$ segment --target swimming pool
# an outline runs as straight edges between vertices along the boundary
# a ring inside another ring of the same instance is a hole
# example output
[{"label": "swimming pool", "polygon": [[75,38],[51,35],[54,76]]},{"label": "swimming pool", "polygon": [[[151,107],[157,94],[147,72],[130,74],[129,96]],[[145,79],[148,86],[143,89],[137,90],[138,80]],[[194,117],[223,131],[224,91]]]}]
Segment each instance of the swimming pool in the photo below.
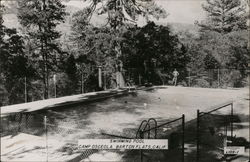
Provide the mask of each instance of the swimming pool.
[{"label": "swimming pool", "polygon": [[[131,94],[126,96],[107,99],[99,102],[90,103],[60,110],[50,110],[43,114],[47,116],[49,124],[56,125],[52,127],[49,132],[51,137],[55,136],[57,138],[63,137],[63,140],[76,140],[80,138],[101,138],[100,134],[104,132],[111,134],[125,135],[133,138],[136,135],[131,132],[127,134],[128,130],[133,130],[139,127],[141,121],[145,119],[154,118],[159,122],[163,122],[178,118],[184,113],[186,116],[186,121],[190,120],[196,117],[196,109],[204,110],[208,108],[212,105],[215,105],[233,98],[235,96],[229,95],[225,95],[222,91],[217,91],[218,95],[211,95],[207,89],[205,94],[203,90],[197,90],[196,93],[192,93],[192,90],[183,88],[176,88],[172,87],[168,88],[158,88],[148,91],[139,91],[135,94]],[[70,129],[70,132],[66,129]]]},{"label": "swimming pool", "polygon": [[[196,110],[199,109],[203,111],[209,109],[211,106],[216,105],[229,100],[237,100],[236,104],[237,110],[244,111],[248,108],[248,100],[242,100],[237,104],[239,98],[243,99],[242,94],[247,95],[247,91],[237,90],[206,89],[202,88],[172,87],[156,87],[156,88],[148,91],[142,90],[138,90],[137,93],[131,94],[125,96],[115,97],[99,101],[89,103],[85,103],[74,106],[43,111],[43,112],[35,112],[29,120],[29,130],[24,132],[29,134],[33,134],[45,137],[43,116],[47,116],[47,137],[50,156],[57,154],[59,152],[65,152],[60,149],[69,144],[77,145],[78,139],[109,138],[113,138],[101,134],[105,133],[124,136],[134,138],[137,130],[142,120],[151,118],[155,118],[159,123],[163,123],[167,121],[181,117],[184,113],[187,121],[196,118]],[[36,134],[36,130],[43,130],[39,132]]]}]

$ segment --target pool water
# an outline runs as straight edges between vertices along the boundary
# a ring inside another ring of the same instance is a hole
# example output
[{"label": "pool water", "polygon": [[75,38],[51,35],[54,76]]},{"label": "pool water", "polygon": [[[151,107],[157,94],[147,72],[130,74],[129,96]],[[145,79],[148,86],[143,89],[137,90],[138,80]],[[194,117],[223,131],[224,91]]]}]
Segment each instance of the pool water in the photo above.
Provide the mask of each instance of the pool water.
[{"label": "pool water", "polygon": [[57,110],[59,109],[47,111],[44,115],[48,117],[49,128],[48,134],[50,138],[60,138],[66,141],[76,141],[81,138],[104,138],[100,133],[105,133],[125,136],[133,138],[142,120],[151,118],[155,118],[159,124],[173,119],[180,118],[184,113],[186,116],[186,121],[196,118],[196,109],[204,110],[214,105],[219,104],[234,97],[231,95],[221,95],[222,91],[217,91],[218,95],[215,93],[210,94],[208,90],[204,91],[204,90],[199,91],[199,89],[193,94],[193,90],[170,87],[171,88],[160,88],[149,91],[139,91],[135,94],[131,94],[123,97],[112,98],[98,102],[83,104],[78,106]]}]

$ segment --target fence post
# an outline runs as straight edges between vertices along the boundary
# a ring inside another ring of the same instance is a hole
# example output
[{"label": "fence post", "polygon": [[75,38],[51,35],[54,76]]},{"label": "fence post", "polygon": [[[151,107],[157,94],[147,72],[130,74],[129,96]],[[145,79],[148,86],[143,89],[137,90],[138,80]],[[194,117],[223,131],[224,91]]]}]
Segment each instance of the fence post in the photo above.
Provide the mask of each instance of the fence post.
[{"label": "fence post", "polygon": [[28,127],[28,119],[30,114],[31,116],[31,114],[27,112],[26,114],[25,112],[25,124],[26,130]]},{"label": "fence post", "polygon": [[191,87],[191,83],[190,72],[190,68],[188,71],[188,86]]},{"label": "fence post", "polygon": [[46,161],[48,162],[48,143],[47,130],[47,118],[48,117],[44,116],[44,127],[45,131],[46,135],[45,133],[46,139]]},{"label": "fence post", "polygon": [[185,142],[184,144],[185,134],[185,116],[183,113],[182,118],[182,162],[184,162],[185,150],[184,152],[185,147],[184,149],[185,145],[184,147]]},{"label": "fence post", "polygon": [[233,102],[231,105],[231,140],[234,140],[232,139],[233,137]]},{"label": "fence post", "polygon": [[[10,120],[10,116],[8,116],[7,119],[7,130],[10,131],[10,122],[9,124]],[[4,128],[4,127],[3,126],[3,128]]]},{"label": "fence post", "polygon": [[19,117],[18,126],[18,132],[22,131],[21,130],[22,125],[22,121],[23,113],[21,113],[23,112],[19,113]]},{"label": "fence post", "polygon": [[107,83],[106,78],[106,71],[104,71],[103,78],[103,82],[104,90],[107,90],[107,84],[106,81]]},{"label": "fence post", "polygon": [[83,86],[84,88],[83,81],[83,72],[81,72],[81,92],[83,95],[84,91]]},{"label": "fence post", "polygon": [[25,104],[27,101],[27,82],[26,75],[24,79],[25,79]]},{"label": "fence post", "polygon": [[139,73],[139,85],[141,85],[141,75]]},{"label": "fence post", "polygon": [[196,162],[199,162],[199,141],[200,143],[199,139],[200,141],[199,136],[199,128],[200,122],[199,124],[200,121],[199,120],[200,112],[198,108],[197,113],[197,131],[196,129],[197,133],[196,132],[197,137],[196,135],[197,141],[197,151],[196,155],[197,153],[196,158]]},{"label": "fence post", "polygon": [[225,136],[224,143],[224,147],[227,147],[227,124],[225,124]]},{"label": "fence post", "polygon": [[54,96],[56,99],[57,95],[57,87],[56,80],[57,82],[56,75],[56,74],[53,75],[54,89]]},{"label": "fence post", "polygon": [[[140,150],[140,162],[143,162],[143,152],[144,151]],[[140,139],[143,139],[143,131],[140,130],[139,135],[140,133]]]},{"label": "fence post", "polygon": [[220,71],[218,67],[217,74],[218,79],[217,77],[218,83],[218,89],[220,85],[220,73],[219,75]]}]

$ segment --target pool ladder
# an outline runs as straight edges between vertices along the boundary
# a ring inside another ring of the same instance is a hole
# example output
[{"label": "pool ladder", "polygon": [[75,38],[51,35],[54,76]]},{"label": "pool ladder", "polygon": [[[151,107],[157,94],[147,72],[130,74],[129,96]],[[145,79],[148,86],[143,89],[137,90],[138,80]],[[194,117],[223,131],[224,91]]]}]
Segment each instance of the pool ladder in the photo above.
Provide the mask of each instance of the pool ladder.
[{"label": "pool ladder", "polygon": [[128,92],[131,92],[133,89],[133,87],[136,92],[136,88],[131,85],[131,83],[127,82],[126,85],[128,88]]},{"label": "pool ladder", "polygon": [[[143,120],[140,125],[138,129],[136,134],[136,138],[144,138],[144,133],[147,133],[148,137],[146,138],[150,139],[151,137],[151,131],[154,130],[154,139],[158,138],[157,137],[157,123],[156,119],[152,118],[151,118],[147,120]],[[150,125],[153,121],[154,125],[154,127],[150,127]]]}]

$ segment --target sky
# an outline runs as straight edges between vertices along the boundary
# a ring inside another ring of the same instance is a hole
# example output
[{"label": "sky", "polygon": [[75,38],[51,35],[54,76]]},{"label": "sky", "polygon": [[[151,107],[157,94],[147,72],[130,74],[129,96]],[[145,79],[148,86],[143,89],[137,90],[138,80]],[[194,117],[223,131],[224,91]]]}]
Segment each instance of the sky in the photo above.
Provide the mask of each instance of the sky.
[{"label": "sky", "polygon": [[[169,15],[166,19],[161,19],[160,21],[165,23],[172,22],[178,23],[182,23],[195,24],[193,23],[197,20],[199,21],[204,19],[205,17],[205,13],[202,8],[201,5],[203,2],[204,4],[204,0],[156,0],[155,2],[160,6],[161,6],[166,10]],[[71,5],[76,7],[80,7],[84,6],[84,2],[83,2],[80,0],[72,0],[64,4],[69,5]]]},{"label": "sky", "polygon": [[[164,8],[169,15],[166,19],[154,20],[152,21],[159,22],[159,24],[178,23],[193,24],[196,20],[200,21],[204,19],[205,19],[205,13],[201,6],[201,4],[205,2],[205,0],[155,0],[155,4],[156,3],[163,8]],[[72,6],[76,7],[80,9],[86,7],[87,2],[84,2],[84,0],[68,0],[63,2],[65,5]],[[17,18],[13,15],[9,15],[8,17],[4,17],[5,21],[4,19],[5,25],[6,25],[10,27],[16,27],[12,24],[16,25]],[[106,21],[105,16],[101,16],[97,17],[93,17],[93,20],[91,20],[91,23],[98,26],[101,25],[105,24]],[[146,22],[144,18],[140,17],[137,23],[138,26],[142,26],[146,25]]]},{"label": "sky", "polygon": [[170,22],[190,23],[192,24],[197,20],[199,21],[204,19],[205,17],[205,13],[201,6],[202,3],[204,3],[204,1],[194,0],[159,0],[155,2],[158,4],[158,5],[163,7],[169,14],[168,18],[167,16],[167,21]]}]

